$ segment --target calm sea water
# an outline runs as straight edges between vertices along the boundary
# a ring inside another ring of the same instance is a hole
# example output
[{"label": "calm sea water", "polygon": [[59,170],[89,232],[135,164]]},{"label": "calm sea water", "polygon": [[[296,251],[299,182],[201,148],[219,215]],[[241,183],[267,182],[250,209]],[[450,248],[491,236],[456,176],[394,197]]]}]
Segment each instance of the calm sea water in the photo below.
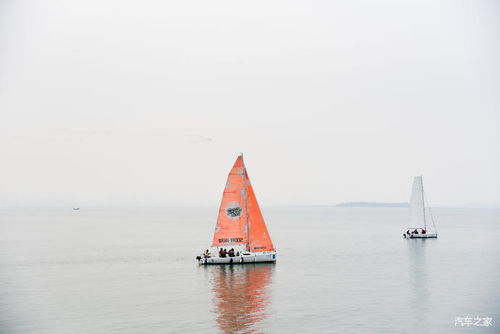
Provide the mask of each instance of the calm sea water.
[{"label": "calm sea water", "polygon": [[[406,240],[402,238],[407,219],[407,208],[392,208],[281,207],[263,209],[268,227],[278,252],[278,263],[272,264],[198,267],[194,259],[211,240],[217,208],[82,208],[79,212],[68,208],[0,208],[0,333],[11,333],[194,333],[500,333],[500,211],[477,209],[433,209],[440,237],[433,240]],[[455,317],[492,317],[493,327],[455,327]]]}]

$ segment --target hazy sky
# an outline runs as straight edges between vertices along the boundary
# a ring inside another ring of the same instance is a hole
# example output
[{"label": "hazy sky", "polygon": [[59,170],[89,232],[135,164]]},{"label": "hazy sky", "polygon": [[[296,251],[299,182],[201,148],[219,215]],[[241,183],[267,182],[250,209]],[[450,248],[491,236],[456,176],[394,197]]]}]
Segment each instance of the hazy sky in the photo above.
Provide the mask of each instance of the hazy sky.
[{"label": "hazy sky", "polygon": [[182,1],[0,0],[0,205],[218,205],[228,173],[238,152],[244,151],[249,174],[261,205],[334,204],[344,201],[408,201],[413,176],[421,173],[432,205],[489,204],[500,203],[500,0],[326,1]]}]

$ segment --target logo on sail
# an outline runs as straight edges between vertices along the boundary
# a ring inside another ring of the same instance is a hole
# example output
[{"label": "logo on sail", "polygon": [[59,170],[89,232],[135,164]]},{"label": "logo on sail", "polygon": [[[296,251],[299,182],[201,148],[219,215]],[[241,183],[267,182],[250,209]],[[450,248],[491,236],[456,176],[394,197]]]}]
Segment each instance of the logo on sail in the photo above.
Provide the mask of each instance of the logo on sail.
[{"label": "logo on sail", "polygon": [[239,243],[243,242],[243,238],[220,238],[218,239],[219,243]]},{"label": "logo on sail", "polygon": [[242,210],[241,206],[236,202],[230,202],[226,208],[226,216],[231,219],[233,220],[237,219],[241,216]]}]

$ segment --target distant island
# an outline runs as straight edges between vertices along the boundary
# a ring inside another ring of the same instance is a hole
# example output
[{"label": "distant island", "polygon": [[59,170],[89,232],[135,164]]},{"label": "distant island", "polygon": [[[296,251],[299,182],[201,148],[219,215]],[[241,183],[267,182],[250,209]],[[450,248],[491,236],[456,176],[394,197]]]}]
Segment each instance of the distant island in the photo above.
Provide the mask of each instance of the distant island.
[{"label": "distant island", "polygon": [[389,203],[379,202],[345,202],[335,205],[338,207],[408,207],[410,203],[402,202]]}]

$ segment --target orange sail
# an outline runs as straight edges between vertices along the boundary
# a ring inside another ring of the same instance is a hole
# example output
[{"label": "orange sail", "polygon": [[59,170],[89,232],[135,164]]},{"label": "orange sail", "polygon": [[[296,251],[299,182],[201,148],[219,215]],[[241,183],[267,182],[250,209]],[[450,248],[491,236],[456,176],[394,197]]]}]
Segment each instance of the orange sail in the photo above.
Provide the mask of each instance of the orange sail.
[{"label": "orange sail", "polygon": [[243,162],[243,156],[239,155],[229,174],[219,210],[212,246],[222,246],[234,244],[246,244],[246,249],[254,252],[273,251],[274,249],[252,187],[250,183],[246,169]]},{"label": "orange sail", "polygon": [[243,158],[239,156],[233,166],[228,176],[220,207],[212,245],[215,246],[221,246],[231,244],[248,244],[248,226],[246,204],[246,200]]},{"label": "orange sail", "polygon": [[260,209],[254,192],[247,174],[245,169],[246,186],[248,197],[247,205],[248,210],[249,232],[249,250],[253,252],[274,251],[274,247],[269,234]]}]

